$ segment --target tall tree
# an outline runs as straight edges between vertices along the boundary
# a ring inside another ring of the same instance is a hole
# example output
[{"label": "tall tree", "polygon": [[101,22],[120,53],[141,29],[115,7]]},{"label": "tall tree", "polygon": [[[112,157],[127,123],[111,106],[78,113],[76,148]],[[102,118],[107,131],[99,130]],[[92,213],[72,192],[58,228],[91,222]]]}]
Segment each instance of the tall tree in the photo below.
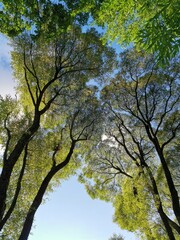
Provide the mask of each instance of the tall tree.
[{"label": "tall tree", "polygon": [[[15,234],[20,234],[20,239],[27,239],[31,228],[35,213],[42,201],[42,199],[52,179],[65,178],[74,173],[78,165],[76,162],[69,164],[70,159],[74,156],[80,157],[80,153],[76,155],[75,146],[77,150],[83,141],[89,140],[92,136],[94,132],[94,122],[98,119],[96,115],[98,108],[97,102],[94,95],[96,89],[87,87],[86,83],[92,79],[102,78],[113,67],[114,51],[106,46],[102,45],[99,34],[94,30],[82,33],[80,27],[74,26],[66,32],[57,35],[53,38],[47,39],[45,33],[35,39],[28,35],[23,35],[15,38],[13,44],[14,50],[11,55],[13,59],[12,64],[17,82],[18,100],[6,99],[8,100],[1,99],[1,103],[3,107],[1,117],[1,128],[2,130],[1,139],[4,152],[1,163],[2,170],[0,178],[0,212],[1,219],[0,223],[2,234],[6,234],[11,229],[7,226],[12,226],[12,222],[16,221],[19,227]],[[27,199],[20,210],[19,207],[22,199]],[[66,167],[63,173],[59,170]],[[30,185],[30,189],[26,188]],[[22,230],[21,234],[18,232]]]},{"label": "tall tree", "polygon": [[[178,182],[179,174],[174,168],[179,168],[178,155],[179,130],[180,126],[179,117],[179,74],[178,61],[176,58],[167,69],[162,69],[156,66],[156,62],[153,56],[146,55],[142,52],[138,54],[133,49],[122,54],[122,60],[119,66],[120,70],[111,82],[102,91],[102,99],[104,103],[105,118],[104,129],[104,133],[100,142],[95,145],[87,157],[87,164],[84,168],[85,177],[94,179],[95,185],[93,186],[81,176],[80,179],[85,182],[89,193],[94,197],[98,197],[105,200],[113,202],[115,209],[115,220],[121,227],[131,231],[140,231],[142,235],[149,239],[175,239],[180,232],[180,227],[179,220],[180,212],[178,192]],[[171,158],[172,151],[174,151],[173,157]]]}]

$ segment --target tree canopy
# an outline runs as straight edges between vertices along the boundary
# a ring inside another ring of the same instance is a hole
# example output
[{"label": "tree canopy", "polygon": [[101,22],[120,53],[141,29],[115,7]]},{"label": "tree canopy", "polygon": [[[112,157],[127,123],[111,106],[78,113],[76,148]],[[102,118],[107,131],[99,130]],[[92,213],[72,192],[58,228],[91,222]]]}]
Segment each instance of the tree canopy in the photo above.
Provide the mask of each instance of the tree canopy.
[{"label": "tree canopy", "polygon": [[113,234],[114,235],[110,238],[108,239],[111,240],[123,240],[123,237],[121,235]]},{"label": "tree canopy", "polygon": [[[122,61],[119,67],[119,71],[106,87],[103,88],[101,93],[102,103],[104,107],[104,133],[100,141],[96,143],[86,157],[86,162],[83,173],[80,177],[80,180],[85,183],[88,192],[92,197],[102,199],[113,203],[115,210],[114,220],[119,224],[121,228],[139,233],[146,239],[175,239],[180,232],[179,221],[179,207],[178,188],[179,173],[174,171],[174,167],[179,169],[178,155],[179,129],[180,125],[179,120],[179,75],[178,60],[174,61],[171,66],[166,69],[162,69],[156,66],[154,57],[133,50],[123,53],[121,57]],[[173,155],[171,159],[171,152],[177,150]],[[93,179],[94,185],[88,180]]]},{"label": "tree canopy", "polygon": [[160,63],[164,65],[168,64],[170,60],[179,53],[180,35],[179,20],[180,22],[179,11],[179,0],[151,1],[137,1],[133,0],[123,1],[114,0],[84,1],[68,1],[70,0],[58,1],[43,0],[35,1],[10,1],[1,1],[0,11],[1,21],[0,19],[1,32],[11,37],[13,37],[21,33],[26,30],[32,30],[33,35],[38,35],[43,32],[50,38],[56,30],[60,31],[65,30],[74,23],[79,24],[82,26],[89,24],[90,19],[95,20],[95,25],[103,27],[105,33],[104,36],[104,41],[111,42],[117,41],[122,47],[126,47],[132,44],[139,49],[143,49],[154,54]]},{"label": "tree canopy", "polygon": [[[101,78],[113,68],[114,58],[114,51],[110,48],[102,44],[98,33],[93,29],[83,34],[81,30],[78,26],[72,26],[68,31],[60,34],[57,32],[56,37],[48,39],[43,34],[35,39],[28,34],[20,35],[13,39],[12,64],[15,76],[17,80],[17,87],[18,99],[13,99],[9,97],[5,99],[1,98],[1,144],[4,151],[1,160],[1,166],[2,170],[0,180],[0,217],[1,215],[0,227],[2,231],[2,237],[9,237],[9,239],[22,239],[24,240],[28,238],[36,211],[42,202],[44,194],[58,184],[61,180],[66,178],[75,173],[80,164],[80,160],[87,147],[98,132],[97,126],[100,119],[100,110],[96,95],[97,88],[88,86],[87,83],[92,79],[96,80]],[[12,225],[16,225],[18,230],[12,229]]]},{"label": "tree canopy", "polygon": [[[173,57],[179,52],[180,38],[180,31],[179,24],[180,20],[179,13],[179,0],[147,1],[140,1],[130,0],[126,1],[110,0],[103,0],[95,1],[79,1],[79,12],[83,10],[86,12],[91,12],[92,17],[95,19],[95,24],[102,26],[104,28],[105,34],[104,39],[111,42],[116,40],[120,45],[126,47],[132,44],[149,52],[154,53],[158,60],[163,64],[167,64],[170,60]],[[75,15],[78,11],[76,8]]]},{"label": "tree canopy", "polygon": [[6,0],[2,0],[0,7],[0,22],[1,32],[9,36],[9,37],[13,37],[18,35],[25,31],[31,31],[32,34],[37,35],[41,33],[46,33],[50,38],[54,31],[58,31],[65,30],[74,23],[79,24],[86,23],[88,18],[88,14],[84,13],[79,13],[73,17],[71,16],[72,6],[71,2],[67,0],[63,1],[39,0],[14,0],[10,1]]},{"label": "tree canopy", "polygon": [[[28,239],[36,212],[44,200],[43,196],[76,172],[82,172],[78,179],[84,183],[89,194],[93,197],[112,202],[115,210],[114,220],[122,228],[136,233],[140,239],[165,239],[176,240],[180,232],[179,179],[179,131],[180,127],[179,114],[179,53],[179,0],[151,1],[120,1],[114,0],[84,1],[16,0],[12,1],[2,0],[0,6],[0,31],[10,37],[12,49],[12,66],[16,84],[16,98],[0,96],[0,146],[2,150],[0,157],[0,238],[8,240],[14,239],[23,240]],[[107,43],[116,41],[127,48],[116,60],[116,53]],[[96,26],[102,27],[102,35],[89,25],[93,20]],[[121,236],[114,235],[111,239],[122,239]]]}]

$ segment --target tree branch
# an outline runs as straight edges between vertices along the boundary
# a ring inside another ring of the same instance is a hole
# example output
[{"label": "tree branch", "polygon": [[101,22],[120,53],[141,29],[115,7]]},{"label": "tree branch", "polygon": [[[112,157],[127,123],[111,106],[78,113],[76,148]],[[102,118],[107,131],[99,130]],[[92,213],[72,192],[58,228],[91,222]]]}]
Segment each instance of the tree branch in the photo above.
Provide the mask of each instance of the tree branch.
[{"label": "tree branch", "polygon": [[5,128],[7,132],[7,136],[8,138],[7,139],[5,148],[3,156],[3,163],[4,165],[7,159],[7,155],[9,147],[9,146],[11,139],[11,132],[7,126],[7,121],[10,114],[11,113],[8,113],[4,121],[4,128]]}]

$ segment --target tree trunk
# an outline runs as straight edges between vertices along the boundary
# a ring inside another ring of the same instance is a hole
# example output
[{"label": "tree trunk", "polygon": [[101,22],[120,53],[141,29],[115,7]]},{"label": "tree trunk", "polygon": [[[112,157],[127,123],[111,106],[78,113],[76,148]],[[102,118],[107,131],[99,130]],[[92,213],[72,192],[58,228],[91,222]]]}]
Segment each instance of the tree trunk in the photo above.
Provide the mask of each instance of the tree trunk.
[{"label": "tree trunk", "polygon": [[0,180],[0,221],[2,220],[4,213],[6,209],[6,202],[7,192],[10,180],[11,174],[13,170],[13,168],[21,154],[24,149],[24,148],[30,139],[38,129],[39,127],[40,119],[40,115],[36,115],[38,116],[35,116],[34,121],[32,125],[27,131],[27,132],[23,134],[17,143],[7,160],[5,160],[3,168],[1,173]]},{"label": "tree trunk", "polygon": [[27,156],[28,152],[27,153],[28,143],[25,147],[25,152],[24,154],[22,167],[20,172],[16,188],[12,202],[10,206],[5,215],[5,217],[4,215],[1,222],[0,220],[0,232],[4,226],[11,215],[16,205],[17,200],[21,189],[21,185],[22,179],[23,178],[26,165]]},{"label": "tree trunk", "polygon": [[25,220],[22,230],[20,235],[19,240],[27,240],[31,230],[35,214],[42,201],[43,197],[50,182],[53,176],[60,170],[68,164],[70,160],[74,150],[75,146],[75,141],[72,141],[71,147],[67,156],[65,160],[61,163],[56,166],[52,167],[51,171],[49,172],[43,181],[35,197],[33,202],[30,207]]},{"label": "tree trunk", "polygon": [[[160,216],[166,230],[168,236],[170,240],[175,240],[174,234],[172,230],[171,226],[169,222],[169,220],[167,216],[164,212],[158,189],[156,182],[150,168],[149,167],[145,161],[143,161],[144,165],[145,166],[149,176],[152,184],[153,190],[151,191],[154,199],[155,205]],[[158,204],[157,201],[157,197],[158,199]]]},{"label": "tree trunk", "polygon": [[161,217],[161,218],[166,229],[167,235],[168,233],[169,240],[176,240],[174,236],[174,234],[167,218],[167,217],[162,208],[162,206],[163,205],[159,204],[158,212]]},{"label": "tree trunk", "polygon": [[179,200],[178,193],[176,190],[171,174],[165,159],[164,157],[163,150],[160,146],[159,142],[156,136],[152,136],[150,132],[149,127],[148,125],[145,125],[146,131],[147,133],[149,138],[154,145],[158,155],[161,162],[168,186],[171,196],[173,211],[180,226],[180,205]]},{"label": "tree trunk", "polygon": [[179,224],[180,226],[180,207],[178,193],[176,190],[172,177],[170,171],[168,167],[165,159],[161,148],[160,148],[159,144],[157,145],[156,143],[156,146],[155,146],[159,156],[164,172],[167,182],[171,196],[173,209],[174,213]]}]

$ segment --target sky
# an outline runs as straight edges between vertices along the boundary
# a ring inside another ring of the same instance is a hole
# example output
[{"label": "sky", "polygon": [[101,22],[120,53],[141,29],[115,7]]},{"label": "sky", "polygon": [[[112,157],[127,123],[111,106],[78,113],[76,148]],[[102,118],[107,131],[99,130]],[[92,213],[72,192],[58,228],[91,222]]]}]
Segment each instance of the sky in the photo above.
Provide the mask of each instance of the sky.
[{"label": "sky", "polygon": [[[86,192],[84,186],[78,182],[75,176],[67,180],[62,182],[60,187],[56,188],[52,193],[45,197],[45,204],[41,205],[36,214],[32,233],[28,240],[108,240],[114,233],[122,235],[125,240],[138,240],[133,234],[121,230],[112,220],[113,218],[113,209],[110,203],[108,203],[98,200],[91,199]],[[15,83],[13,80],[10,64],[10,47],[7,43],[7,40],[4,36],[0,35],[0,93],[3,97],[7,94],[15,95],[14,86],[15,88]]]}]

